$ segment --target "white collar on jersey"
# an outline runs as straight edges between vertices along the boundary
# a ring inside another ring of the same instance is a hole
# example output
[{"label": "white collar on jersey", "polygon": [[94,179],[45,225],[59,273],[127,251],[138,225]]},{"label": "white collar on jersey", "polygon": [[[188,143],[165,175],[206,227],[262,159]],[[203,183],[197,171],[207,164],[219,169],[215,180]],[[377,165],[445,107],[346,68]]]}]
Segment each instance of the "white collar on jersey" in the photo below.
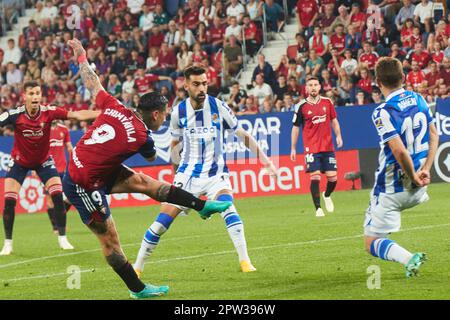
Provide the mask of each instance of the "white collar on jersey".
[{"label": "white collar on jersey", "polygon": [[401,88],[397,90],[394,90],[396,91],[390,93],[386,98],[385,101],[387,102],[395,96],[396,96],[406,91],[404,90],[406,89]]}]

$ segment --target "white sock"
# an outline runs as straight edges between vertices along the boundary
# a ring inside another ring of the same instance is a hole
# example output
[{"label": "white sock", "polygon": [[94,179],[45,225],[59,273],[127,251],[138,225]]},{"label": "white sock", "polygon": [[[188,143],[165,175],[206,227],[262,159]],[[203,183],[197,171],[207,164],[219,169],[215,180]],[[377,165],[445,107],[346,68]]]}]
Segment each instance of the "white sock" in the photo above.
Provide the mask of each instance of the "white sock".
[{"label": "white sock", "polygon": [[247,249],[246,239],[245,238],[244,227],[239,215],[234,205],[232,205],[224,212],[220,214],[224,220],[230,237],[234,245],[236,251],[239,257],[239,261],[244,261],[242,260],[250,261]]},{"label": "white sock", "polygon": [[249,255],[248,254],[246,241],[245,237],[243,223],[230,227],[227,229],[230,237],[234,245],[235,249],[238,254],[239,258],[239,261],[244,261],[242,260],[250,261]]},{"label": "white sock", "polygon": [[151,244],[147,242],[144,240],[142,240],[141,246],[138,253],[136,260],[133,266],[136,269],[143,271],[144,269],[145,262],[150,256],[153,252],[157,245],[158,244]]},{"label": "white sock", "polygon": [[12,246],[13,242],[13,240],[11,239],[5,239],[4,242],[5,247],[7,245],[8,245]]},{"label": "white sock", "polygon": [[402,247],[395,243],[391,248],[388,253],[387,256],[389,260],[393,261],[398,262],[406,266],[406,265],[412,257],[414,255]]}]

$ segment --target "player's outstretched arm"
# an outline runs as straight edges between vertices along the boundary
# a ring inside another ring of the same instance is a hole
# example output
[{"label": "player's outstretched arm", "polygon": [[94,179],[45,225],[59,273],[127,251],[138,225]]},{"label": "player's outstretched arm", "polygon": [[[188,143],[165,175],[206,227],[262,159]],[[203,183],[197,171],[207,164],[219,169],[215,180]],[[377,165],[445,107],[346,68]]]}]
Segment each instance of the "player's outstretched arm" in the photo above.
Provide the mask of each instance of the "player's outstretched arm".
[{"label": "player's outstretched arm", "polygon": [[246,147],[256,154],[257,157],[268,171],[269,171],[270,175],[275,176],[277,175],[277,168],[275,167],[273,163],[267,156],[260,147],[257,142],[253,137],[253,136],[240,127],[236,131],[236,135],[243,141]]},{"label": "player's outstretched arm", "polygon": [[414,183],[418,186],[423,186],[424,184],[423,180],[414,169],[414,165],[411,157],[408,151],[405,147],[400,137],[396,136],[387,142],[389,147],[391,150],[395,158],[400,165],[403,171],[412,181]]},{"label": "player's outstretched arm", "polygon": [[82,110],[80,111],[69,111],[67,115],[67,118],[71,120],[83,121],[92,120],[96,119],[101,113],[100,111],[94,110]]},{"label": "player's outstretched arm", "polygon": [[104,89],[97,75],[94,71],[90,66],[86,57],[86,52],[81,43],[78,39],[74,38],[73,40],[68,40],[68,45],[72,48],[77,59],[80,67],[80,73],[83,81],[86,87],[91,93],[95,100],[97,95],[100,91]]}]

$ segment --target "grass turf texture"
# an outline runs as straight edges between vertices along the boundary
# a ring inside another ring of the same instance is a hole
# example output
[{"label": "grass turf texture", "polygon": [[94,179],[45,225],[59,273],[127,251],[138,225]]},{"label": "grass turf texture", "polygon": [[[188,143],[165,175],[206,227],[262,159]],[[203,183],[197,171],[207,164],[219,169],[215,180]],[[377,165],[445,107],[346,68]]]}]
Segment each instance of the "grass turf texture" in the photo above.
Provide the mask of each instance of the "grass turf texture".
[{"label": "grass turf texture", "polygon": [[[188,216],[179,216],[163,238],[142,275],[146,283],[170,285],[169,295],[158,299],[450,299],[450,278],[448,270],[450,263],[450,203],[448,199],[449,184],[434,184],[429,187],[430,201],[403,214],[402,231],[390,237],[411,251],[425,251],[430,258],[421,269],[421,277],[406,280],[403,266],[371,257],[363,250],[362,224],[369,197],[369,190],[340,192],[334,194],[335,212],[323,218],[316,218],[309,195],[278,196],[237,200],[236,205],[243,220],[251,258],[258,271],[247,274],[240,273],[236,254],[220,216],[214,216],[211,220],[203,221],[193,212]],[[70,211],[68,218],[68,237],[77,250],[65,253],[57,246],[57,237],[53,235],[46,214],[16,215],[13,256],[0,257],[0,299],[128,299],[128,292],[123,283],[104,261],[96,238],[81,222],[76,212]],[[158,214],[159,206],[120,209],[112,210],[125,252],[131,262],[135,259],[144,232]],[[377,265],[381,270],[381,290],[367,289],[367,267]],[[81,269],[81,288],[69,290],[67,286],[68,277],[67,268],[74,265]]]}]

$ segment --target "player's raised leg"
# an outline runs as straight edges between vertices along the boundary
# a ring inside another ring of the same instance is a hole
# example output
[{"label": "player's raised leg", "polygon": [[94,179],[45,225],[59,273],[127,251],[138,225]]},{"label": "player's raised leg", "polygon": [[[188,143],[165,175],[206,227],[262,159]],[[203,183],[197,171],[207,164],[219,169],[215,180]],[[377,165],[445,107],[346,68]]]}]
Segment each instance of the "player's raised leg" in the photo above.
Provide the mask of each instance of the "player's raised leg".
[{"label": "player's raised leg", "polygon": [[5,192],[4,196],[5,200],[3,214],[3,223],[5,238],[3,247],[0,255],[10,255],[13,251],[13,242],[12,238],[15,215],[15,207],[18,199],[18,195],[21,185],[18,181],[12,178],[5,178]]},{"label": "player's raised leg", "polygon": [[[221,216],[224,220],[229,235],[232,241],[236,251],[238,255],[240,266],[242,272],[252,272],[257,270],[252,264],[249,257],[247,248],[247,244],[244,231],[244,226],[235,206],[234,204],[221,214]],[[233,198],[232,194],[230,190],[223,190],[218,193],[216,200],[233,202]]]}]

